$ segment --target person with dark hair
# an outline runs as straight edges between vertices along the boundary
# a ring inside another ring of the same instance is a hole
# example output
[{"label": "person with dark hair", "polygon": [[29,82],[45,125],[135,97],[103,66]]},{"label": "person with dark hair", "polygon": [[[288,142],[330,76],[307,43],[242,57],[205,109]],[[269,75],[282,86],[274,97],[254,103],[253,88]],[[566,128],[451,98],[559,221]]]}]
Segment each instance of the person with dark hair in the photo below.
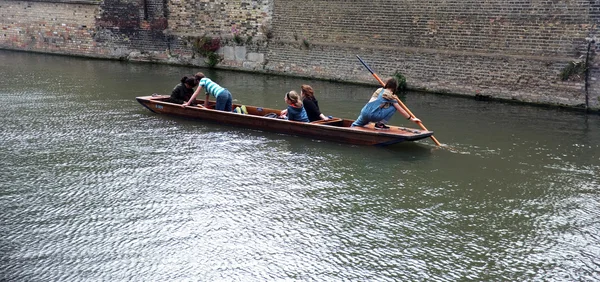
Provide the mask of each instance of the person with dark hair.
[{"label": "person with dark hair", "polygon": [[330,118],[321,113],[318,103],[317,99],[315,98],[313,88],[309,85],[301,85],[301,92],[302,102],[307,115],[310,122],[321,120],[327,120]]},{"label": "person with dark hair", "polygon": [[300,99],[300,95],[296,92],[292,90],[286,93],[284,97],[285,101],[288,105],[287,109],[281,111],[280,118],[284,118],[290,120],[290,121],[309,122],[307,114]]},{"label": "person with dark hair", "polygon": [[421,122],[418,118],[412,116],[408,113],[399,105],[397,96],[395,94],[398,84],[395,78],[389,78],[386,82],[384,87],[376,90],[367,104],[363,107],[359,116],[352,124],[352,126],[364,126],[371,122],[375,122],[375,129],[385,130],[390,128],[385,124],[389,122],[393,115],[396,111],[400,112],[404,117],[414,122]]},{"label": "person with dark hair", "polygon": [[175,86],[172,92],[169,100],[173,103],[182,104],[189,100],[194,92],[193,87],[197,86],[197,83],[194,77],[189,77],[185,76],[179,81],[182,82]]},{"label": "person with dark hair", "polygon": [[216,98],[216,102],[215,109],[218,110],[232,112],[232,95],[227,89],[222,87],[205,76],[202,72],[198,72],[195,76],[198,86],[187,103],[184,103],[182,106],[184,107],[189,105],[199,94],[204,87],[206,94],[204,106],[208,108],[209,94]]}]

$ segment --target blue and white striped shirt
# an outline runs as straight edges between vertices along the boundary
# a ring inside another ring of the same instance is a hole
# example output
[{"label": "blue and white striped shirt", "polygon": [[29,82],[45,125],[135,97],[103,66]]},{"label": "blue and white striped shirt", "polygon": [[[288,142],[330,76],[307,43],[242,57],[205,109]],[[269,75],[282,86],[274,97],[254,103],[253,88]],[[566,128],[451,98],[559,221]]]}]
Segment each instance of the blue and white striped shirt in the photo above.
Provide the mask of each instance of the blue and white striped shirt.
[{"label": "blue and white striped shirt", "polygon": [[215,98],[226,89],[222,87],[208,78],[205,77],[200,80],[199,85],[205,89],[206,93],[210,94]]}]

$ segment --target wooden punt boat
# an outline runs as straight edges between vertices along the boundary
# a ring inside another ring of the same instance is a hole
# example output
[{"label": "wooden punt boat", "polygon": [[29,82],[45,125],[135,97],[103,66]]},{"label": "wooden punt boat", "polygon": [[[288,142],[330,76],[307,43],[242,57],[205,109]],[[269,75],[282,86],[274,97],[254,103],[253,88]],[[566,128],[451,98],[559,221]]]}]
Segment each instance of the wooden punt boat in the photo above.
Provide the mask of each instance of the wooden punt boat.
[{"label": "wooden punt boat", "polygon": [[[156,95],[136,97],[137,101],[152,112],[160,114],[211,121],[231,125],[273,132],[310,137],[316,139],[359,145],[385,146],[405,141],[414,141],[430,137],[434,132],[417,129],[394,126],[390,125],[390,130],[376,130],[372,123],[364,127],[350,127],[354,120],[335,118],[308,123],[284,120],[265,116],[273,113],[278,114],[282,110],[246,105],[247,114],[214,110],[215,101],[209,101],[208,108],[196,106],[186,106],[184,109],[181,105],[169,102],[169,96]],[[233,108],[240,106],[240,104],[234,104]],[[197,100],[198,104],[204,101]]]}]

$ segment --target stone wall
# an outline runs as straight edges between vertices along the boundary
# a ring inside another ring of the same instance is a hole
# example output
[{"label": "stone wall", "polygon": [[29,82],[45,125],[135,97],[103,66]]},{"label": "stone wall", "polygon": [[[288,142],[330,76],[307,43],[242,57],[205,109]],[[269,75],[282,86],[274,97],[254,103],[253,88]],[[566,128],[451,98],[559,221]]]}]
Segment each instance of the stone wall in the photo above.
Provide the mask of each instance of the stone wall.
[{"label": "stone wall", "polygon": [[217,67],[357,82],[377,83],[357,59],[358,54],[383,78],[398,71],[406,76],[409,88],[434,92],[464,95],[480,95],[527,102],[584,107],[587,99],[590,108],[600,109],[600,95],[599,66],[595,59],[598,44],[592,44],[590,50],[591,69],[587,87],[582,75],[574,75],[565,82],[558,77],[572,61],[583,62],[587,54],[588,38],[597,35],[600,16],[600,0],[584,1],[571,0],[545,1],[516,0],[511,2],[463,0],[425,2],[413,0],[305,0],[103,0],[0,0],[0,48],[140,61],[147,61],[204,66],[207,60],[194,51],[193,42],[204,37],[220,38],[222,47],[218,52],[223,59]]},{"label": "stone wall", "polygon": [[[320,77],[368,81],[372,77],[353,55],[359,55],[384,78],[399,70],[405,75],[410,88],[436,92],[486,96],[530,102],[577,106],[585,105],[584,80],[561,81],[558,76],[568,63],[585,57],[587,49],[586,37],[595,36],[600,15],[600,1],[476,1],[472,0],[427,2],[419,1],[391,1],[387,0],[355,1],[334,0],[292,1],[274,1],[273,30],[277,43],[270,45],[267,56],[269,63],[266,68],[278,72],[297,73]],[[590,107],[599,108],[597,87],[590,87]],[[593,59],[596,52],[595,44],[591,51]],[[589,81],[593,84],[598,83],[595,79]]]}]

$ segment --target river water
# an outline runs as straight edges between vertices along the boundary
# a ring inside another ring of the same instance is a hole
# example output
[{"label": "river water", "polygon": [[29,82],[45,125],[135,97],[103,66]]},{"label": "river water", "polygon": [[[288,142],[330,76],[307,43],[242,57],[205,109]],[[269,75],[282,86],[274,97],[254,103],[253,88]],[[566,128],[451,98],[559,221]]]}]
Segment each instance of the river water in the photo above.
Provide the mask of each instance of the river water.
[{"label": "river water", "polygon": [[[228,71],[211,71],[187,67],[117,62],[7,51],[0,51],[1,166],[0,175],[0,281],[460,281],[600,281],[600,116],[563,110],[418,93],[406,93],[405,103],[446,147],[439,149],[429,139],[382,148],[353,146],[152,114],[135,101],[135,97],[155,93],[168,94],[183,75],[201,71],[230,90],[236,102],[284,109],[283,93],[305,83],[313,85],[324,114],[354,119],[375,87]],[[391,123],[415,127],[397,115]]]}]

